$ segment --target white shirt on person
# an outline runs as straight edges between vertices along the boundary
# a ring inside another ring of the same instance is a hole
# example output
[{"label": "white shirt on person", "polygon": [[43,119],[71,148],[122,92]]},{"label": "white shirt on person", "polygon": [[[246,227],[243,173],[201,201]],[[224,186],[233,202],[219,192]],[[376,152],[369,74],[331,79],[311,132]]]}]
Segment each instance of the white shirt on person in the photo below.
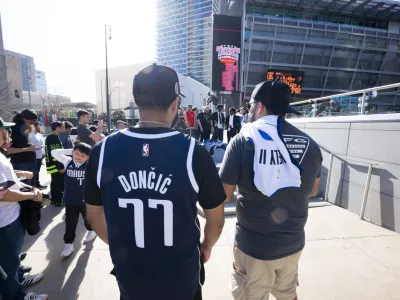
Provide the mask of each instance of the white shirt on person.
[{"label": "white shirt on person", "polygon": [[229,123],[230,127],[229,125],[228,131],[230,131],[231,128],[234,128],[234,124],[233,123],[234,119],[234,115],[230,115],[229,118]]},{"label": "white shirt on person", "polygon": [[[42,134],[38,133],[35,133],[34,132],[30,133],[30,135],[32,144],[37,146],[39,147],[43,147],[45,144],[45,140]],[[36,159],[42,159],[43,155],[43,148],[39,149],[40,150],[35,151],[36,155]]]},{"label": "white shirt on person", "polygon": [[223,117],[222,112],[217,112],[217,118],[218,116],[217,124],[217,128],[222,129],[223,127],[222,123]]},{"label": "white shirt on person", "polygon": [[[18,202],[7,202],[0,199],[0,228],[7,226],[15,221],[19,217],[20,213],[20,206]],[[14,181],[16,184],[9,188],[11,190],[18,190],[22,187],[19,185],[19,181],[9,160],[0,152],[0,183],[3,183],[7,181]]]}]

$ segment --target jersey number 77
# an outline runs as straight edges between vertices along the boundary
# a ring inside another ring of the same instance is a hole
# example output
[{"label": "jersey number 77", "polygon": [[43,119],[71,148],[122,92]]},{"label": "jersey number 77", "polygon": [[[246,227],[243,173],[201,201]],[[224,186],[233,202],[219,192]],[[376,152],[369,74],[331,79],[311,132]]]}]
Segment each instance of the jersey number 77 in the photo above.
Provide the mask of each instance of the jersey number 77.
[{"label": "jersey number 77", "polygon": [[[138,199],[129,199],[119,198],[118,201],[120,208],[127,208],[128,204],[132,204],[134,208],[134,224],[135,240],[137,248],[145,248],[144,230],[144,205],[142,200]],[[149,208],[157,209],[159,205],[163,206],[164,210],[164,245],[169,247],[173,246],[173,205],[172,201],[168,200],[149,199],[148,202]]]}]

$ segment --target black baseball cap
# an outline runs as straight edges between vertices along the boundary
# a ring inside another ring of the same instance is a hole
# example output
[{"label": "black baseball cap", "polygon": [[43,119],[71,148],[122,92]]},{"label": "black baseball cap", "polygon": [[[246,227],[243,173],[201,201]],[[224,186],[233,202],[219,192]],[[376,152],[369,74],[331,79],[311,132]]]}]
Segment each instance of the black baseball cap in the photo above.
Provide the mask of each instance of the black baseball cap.
[{"label": "black baseball cap", "polygon": [[15,125],[15,123],[11,122],[4,122],[2,118],[0,118],[0,128],[4,128],[11,127]]},{"label": "black baseball cap", "polygon": [[169,101],[171,102],[169,104],[173,102],[177,96],[185,97],[180,91],[179,79],[176,71],[168,67],[154,63],[140,71],[134,78],[133,85],[133,96],[137,99],[142,99],[142,101],[145,101],[146,97],[154,97],[157,103],[161,103]]},{"label": "black baseball cap", "polygon": [[285,83],[281,81],[277,80],[270,80],[259,83],[255,88],[252,93],[251,98],[255,101],[263,103],[267,108],[277,112],[284,113],[288,113],[301,114],[289,105],[293,100],[291,93],[291,88]]}]

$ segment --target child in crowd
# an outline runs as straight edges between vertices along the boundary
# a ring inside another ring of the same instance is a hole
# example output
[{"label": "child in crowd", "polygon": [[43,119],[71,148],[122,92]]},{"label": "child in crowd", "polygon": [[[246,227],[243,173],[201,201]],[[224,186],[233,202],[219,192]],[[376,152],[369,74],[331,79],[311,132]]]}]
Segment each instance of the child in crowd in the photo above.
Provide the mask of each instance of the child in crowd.
[{"label": "child in crowd", "polygon": [[[84,242],[85,243],[92,241],[96,236],[89,224],[86,217],[86,209],[83,197],[84,193],[83,191],[84,185],[86,163],[91,150],[91,146],[84,143],[76,143],[73,149],[58,149],[51,151],[52,156],[58,161],[64,164],[65,174],[64,172],[65,180],[64,200],[66,212],[66,228],[64,237],[65,247],[61,254],[62,257],[69,257],[74,251],[73,243],[75,238],[75,233],[80,213],[83,217],[85,226],[88,232]],[[68,156],[66,155],[72,155],[72,158]]]}]

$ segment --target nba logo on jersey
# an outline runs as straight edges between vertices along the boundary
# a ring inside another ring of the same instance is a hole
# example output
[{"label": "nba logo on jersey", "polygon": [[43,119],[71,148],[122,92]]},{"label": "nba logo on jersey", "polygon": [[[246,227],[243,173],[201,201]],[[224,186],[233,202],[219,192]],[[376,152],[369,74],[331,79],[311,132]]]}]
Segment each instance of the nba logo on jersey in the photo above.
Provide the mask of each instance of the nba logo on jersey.
[{"label": "nba logo on jersey", "polygon": [[142,153],[142,154],[144,157],[148,157],[149,155],[149,144],[143,144]]}]

